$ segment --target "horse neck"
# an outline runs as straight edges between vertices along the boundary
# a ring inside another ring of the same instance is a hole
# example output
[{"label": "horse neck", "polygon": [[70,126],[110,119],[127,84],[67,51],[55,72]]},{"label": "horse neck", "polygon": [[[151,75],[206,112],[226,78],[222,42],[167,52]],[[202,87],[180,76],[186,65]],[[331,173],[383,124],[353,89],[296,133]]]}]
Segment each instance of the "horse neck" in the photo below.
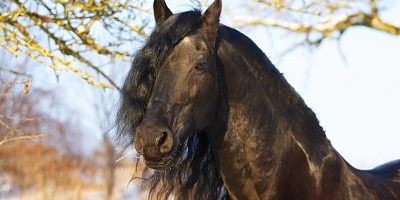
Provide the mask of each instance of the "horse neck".
[{"label": "horse neck", "polygon": [[[218,51],[219,63],[223,69],[228,101],[228,119],[223,141],[219,149],[222,176],[227,186],[228,191],[234,188],[239,188],[244,191],[238,193],[237,198],[246,198],[246,189],[250,195],[255,192],[261,195],[266,195],[280,184],[278,177],[283,175],[288,176],[296,169],[296,175],[304,180],[308,179],[317,186],[321,176],[323,164],[326,160],[332,160],[340,166],[345,165],[339,154],[335,151],[326,137],[314,113],[307,107],[302,99],[287,82],[258,47],[245,36],[231,29],[223,27],[220,32],[220,43]],[[294,177],[285,177],[293,182]],[[242,180],[238,180],[237,176],[242,176]]]}]

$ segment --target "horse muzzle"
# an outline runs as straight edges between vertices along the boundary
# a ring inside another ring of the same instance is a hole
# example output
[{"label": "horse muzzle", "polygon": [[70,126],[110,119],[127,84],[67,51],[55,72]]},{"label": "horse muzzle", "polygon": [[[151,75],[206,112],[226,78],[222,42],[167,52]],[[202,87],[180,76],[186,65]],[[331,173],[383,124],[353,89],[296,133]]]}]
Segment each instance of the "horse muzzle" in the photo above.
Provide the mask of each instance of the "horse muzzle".
[{"label": "horse muzzle", "polygon": [[171,163],[172,157],[173,152],[176,145],[174,145],[174,137],[171,130],[166,126],[156,122],[152,121],[143,121],[137,128],[136,130],[135,147],[138,153],[144,157],[146,165],[151,168],[156,169],[162,169],[166,167]]}]

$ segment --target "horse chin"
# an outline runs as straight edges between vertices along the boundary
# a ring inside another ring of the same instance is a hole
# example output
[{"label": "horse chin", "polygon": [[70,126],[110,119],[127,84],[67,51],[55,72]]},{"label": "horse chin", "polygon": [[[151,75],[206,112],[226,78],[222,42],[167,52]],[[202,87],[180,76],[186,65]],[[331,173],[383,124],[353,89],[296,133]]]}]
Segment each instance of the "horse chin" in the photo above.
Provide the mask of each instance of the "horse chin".
[{"label": "horse chin", "polygon": [[171,166],[173,162],[172,161],[174,160],[173,157],[167,156],[168,157],[164,157],[162,160],[158,161],[151,161],[145,160],[145,163],[147,167],[155,170],[162,171],[167,169]]}]

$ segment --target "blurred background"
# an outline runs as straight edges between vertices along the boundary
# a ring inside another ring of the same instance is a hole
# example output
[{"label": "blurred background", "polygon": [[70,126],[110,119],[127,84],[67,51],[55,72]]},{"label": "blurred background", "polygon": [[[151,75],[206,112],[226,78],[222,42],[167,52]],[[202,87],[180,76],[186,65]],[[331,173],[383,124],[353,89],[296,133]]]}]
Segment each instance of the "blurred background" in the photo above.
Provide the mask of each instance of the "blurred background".
[{"label": "blurred background", "polygon": [[[140,174],[142,165],[133,148],[122,145],[114,140],[114,116],[118,106],[119,90],[135,53],[143,45],[154,26],[151,0],[138,0],[104,1],[96,0],[70,1],[66,0],[1,0],[0,5],[0,199],[74,199],[146,199],[146,194],[140,191]],[[255,41],[316,113],[333,145],[350,164],[361,169],[369,169],[388,161],[400,158],[400,64],[400,1],[394,0],[241,0],[225,1],[222,17],[222,23],[238,29]],[[166,0],[173,12],[179,12],[197,8],[205,9],[212,1]]]}]

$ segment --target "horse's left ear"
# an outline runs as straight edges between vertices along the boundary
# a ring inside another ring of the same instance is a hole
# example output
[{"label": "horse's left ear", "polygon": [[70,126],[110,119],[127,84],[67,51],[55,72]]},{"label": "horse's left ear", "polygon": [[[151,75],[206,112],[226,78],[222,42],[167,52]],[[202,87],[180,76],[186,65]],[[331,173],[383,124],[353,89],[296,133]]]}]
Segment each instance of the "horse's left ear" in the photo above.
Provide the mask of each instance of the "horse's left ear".
[{"label": "horse's left ear", "polygon": [[201,19],[202,20],[202,24],[201,29],[206,38],[209,40],[210,44],[215,45],[216,40],[218,32],[219,25],[221,12],[222,6],[222,0],[215,0],[211,5],[205,12]]}]

